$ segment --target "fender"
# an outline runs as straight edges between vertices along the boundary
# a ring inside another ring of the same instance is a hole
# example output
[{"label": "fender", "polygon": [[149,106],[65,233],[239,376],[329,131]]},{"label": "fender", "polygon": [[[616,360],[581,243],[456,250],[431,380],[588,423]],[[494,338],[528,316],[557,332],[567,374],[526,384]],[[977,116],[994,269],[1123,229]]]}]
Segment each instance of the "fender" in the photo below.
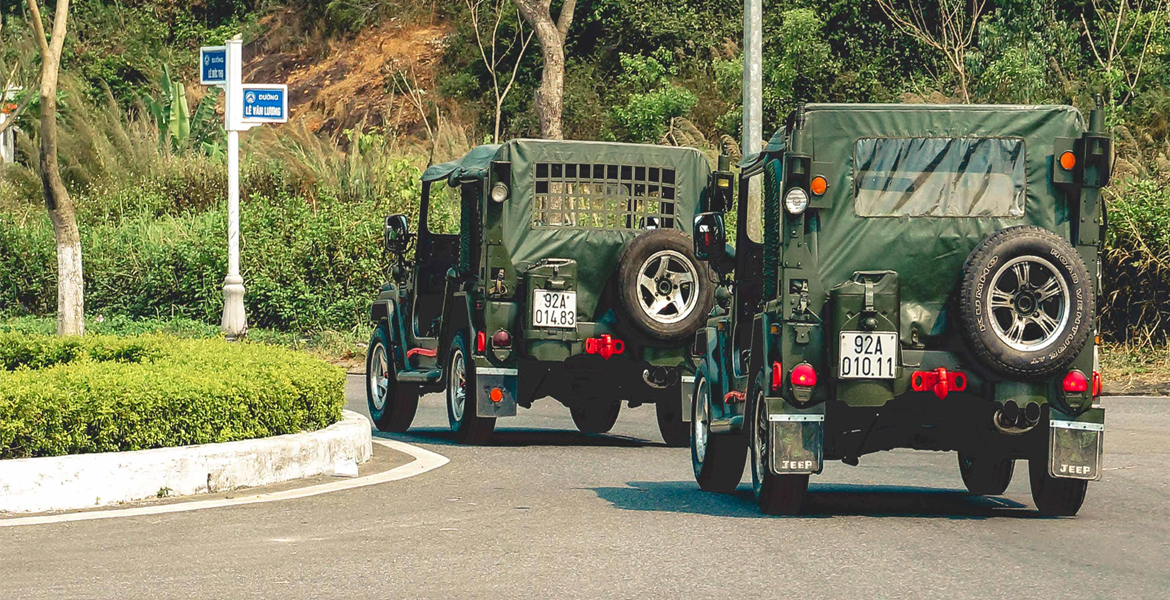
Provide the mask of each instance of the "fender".
[{"label": "fender", "polygon": [[[462,330],[467,330],[470,335],[468,341],[474,349],[476,331],[474,325],[472,299],[467,292],[460,291],[446,294],[442,319],[442,324],[439,347],[439,357],[446,356],[451,341],[456,333]],[[448,287],[453,284],[449,280]]]}]

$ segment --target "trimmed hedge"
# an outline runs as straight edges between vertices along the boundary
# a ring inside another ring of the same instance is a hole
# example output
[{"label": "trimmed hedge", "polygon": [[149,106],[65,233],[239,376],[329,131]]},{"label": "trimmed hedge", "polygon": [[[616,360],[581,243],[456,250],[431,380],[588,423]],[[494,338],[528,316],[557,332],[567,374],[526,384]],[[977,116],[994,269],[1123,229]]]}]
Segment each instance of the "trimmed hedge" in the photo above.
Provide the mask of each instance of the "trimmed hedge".
[{"label": "trimmed hedge", "polygon": [[131,450],[251,439],[323,428],[339,420],[344,402],[344,371],[300,352],[257,343],[231,343],[216,339],[179,339],[158,335],[124,338],[97,335],[75,339],[0,333],[0,459]]}]

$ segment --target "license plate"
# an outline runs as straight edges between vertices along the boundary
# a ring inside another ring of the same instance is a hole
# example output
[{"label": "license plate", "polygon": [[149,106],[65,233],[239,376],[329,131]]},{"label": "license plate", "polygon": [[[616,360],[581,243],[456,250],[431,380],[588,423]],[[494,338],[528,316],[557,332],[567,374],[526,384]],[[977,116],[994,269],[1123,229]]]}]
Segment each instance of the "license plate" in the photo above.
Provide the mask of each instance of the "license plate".
[{"label": "license plate", "polygon": [[840,342],[839,378],[846,379],[864,378],[869,379],[894,379],[897,362],[898,338],[896,333],[841,332]]},{"label": "license plate", "polygon": [[576,328],[576,292],[562,291],[535,290],[533,300],[533,315],[532,320],[533,326],[540,327],[565,328]]}]

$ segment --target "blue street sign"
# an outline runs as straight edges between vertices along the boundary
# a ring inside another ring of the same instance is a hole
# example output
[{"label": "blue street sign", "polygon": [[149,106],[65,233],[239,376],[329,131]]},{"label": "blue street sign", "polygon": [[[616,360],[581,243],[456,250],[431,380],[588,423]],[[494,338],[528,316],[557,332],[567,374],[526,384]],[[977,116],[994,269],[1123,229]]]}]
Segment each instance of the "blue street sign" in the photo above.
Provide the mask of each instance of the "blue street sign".
[{"label": "blue street sign", "polygon": [[288,121],[288,101],[287,86],[280,85],[243,84],[242,88],[243,100],[243,122],[252,124],[265,123],[282,123]]},{"label": "blue street sign", "polygon": [[226,47],[220,46],[202,47],[200,51],[200,62],[201,84],[206,85],[224,85],[227,81],[227,51]]}]

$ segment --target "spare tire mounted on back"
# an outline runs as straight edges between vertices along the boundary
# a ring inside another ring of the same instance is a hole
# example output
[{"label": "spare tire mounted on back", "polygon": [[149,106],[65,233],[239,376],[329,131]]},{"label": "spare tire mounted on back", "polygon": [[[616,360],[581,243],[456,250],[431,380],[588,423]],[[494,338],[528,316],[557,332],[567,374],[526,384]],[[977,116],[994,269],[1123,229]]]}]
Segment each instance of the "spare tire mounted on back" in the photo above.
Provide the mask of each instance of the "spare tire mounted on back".
[{"label": "spare tire mounted on back", "polygon": [[1084,347],[1088,337],[1094,329],[1095,297],[1093,282],[1079,254],[1067,241],[1047,230],[1030,226],[1004,228],[985,240],[968,256],[959,297],[959,318],[968,344],[977,358],[986,366],[1008,377],[1030,379],[1048,377],[1067,369]]},{"label": "spare tire mounted on back", "polygon": [[674,229],[655,229],[638,236],[625,247],[619,259],[617,282],[618,307],[622,313],[622,319],[634,332],[652,342],[676,343],[689,339],[705,320],[712,307],[713,297],[713,285],[707,265],[697,260],[693,251],[691,239],[682,232]]}]

